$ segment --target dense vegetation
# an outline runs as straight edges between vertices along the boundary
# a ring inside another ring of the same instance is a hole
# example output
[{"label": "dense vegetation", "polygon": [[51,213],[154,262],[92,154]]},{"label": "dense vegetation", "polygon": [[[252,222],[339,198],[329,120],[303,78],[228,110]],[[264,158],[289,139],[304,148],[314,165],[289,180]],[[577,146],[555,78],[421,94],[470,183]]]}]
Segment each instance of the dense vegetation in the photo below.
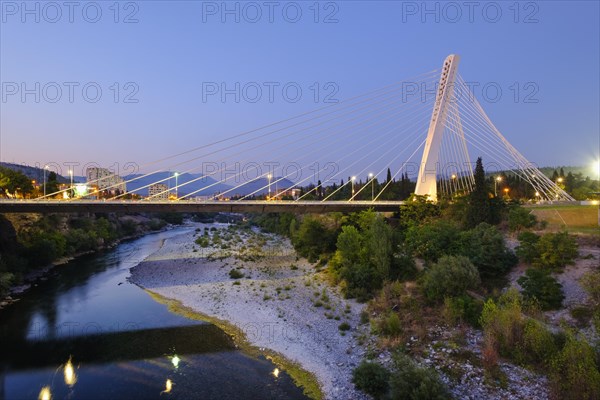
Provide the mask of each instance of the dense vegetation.
[{"label": "dense vegetation", "polygon": [[[564,297],[561,286],[555,276],[578,257],[578,247],[574,238],[566,232],[536,234],[530,230],[543,226],[530,211],[516,203],[493,196],[493,188],[478,159],[475,177],[476,189],[469,195],[435,204],[415,195],[390,219],[371,211],[348,215],[337,214],[296,217],[289,214],[263,215],[254,219],[254,223],[270,231],[288,236],[299,253],[314,262],[339,284],[346,296],[369,302],[365,321],[370,321],[371,328],[396,355],[392,366],[388,369],[373,361],[365,361],[354,372],[354,381],[357,387],[377,398],[419,399],[448,398],[448,392],[432,370],[421,367],[404,354],[420,357],[418,350],[406,348],[403,344],[415,337],[423,337],[430,327],[439,324],[459,325],[467,324],[484,330],[485,343],[482,349],[482,363],[488,378],[496,382],[503,379],[498,364],[499,357],[505,357],[516,363],[540,371],[549,377],[554,395],[560,398],[595,398],[599,397],[597,351],[574,331],[552,332],[539,318],[544,310],[560,308]],[[529,267],[519,281],[521,292],[513,290],[499,297],[500,291],[506,284],[506,273],[520,260]],[[600,324],[600,279],[598,274],[590,274],[583,283],[594,300],[593,319]],[[518,237],[519,243],[514,252],[508,249],[504,236],[511,232]]]},{"label": "dense vegetation", "polygon": [[121,217],[111,214],[81,215],[53,214],[42,216],[35,214],[27,214],[19,217],[12,215],[10,220],[6,216],[0,215],[0,226],[2,234],[0,238],[0,295],[4,294],[12,285],[19,284],[27,273],[48,265],[58,259],[86,252],[99,250],[115,243],[119,239],[136,235],[142,232],[161,229],[168,223],[180,223],[181,215],[162,214],[159,218],[143,218],[144,222],[139,222],[133,218]]}]

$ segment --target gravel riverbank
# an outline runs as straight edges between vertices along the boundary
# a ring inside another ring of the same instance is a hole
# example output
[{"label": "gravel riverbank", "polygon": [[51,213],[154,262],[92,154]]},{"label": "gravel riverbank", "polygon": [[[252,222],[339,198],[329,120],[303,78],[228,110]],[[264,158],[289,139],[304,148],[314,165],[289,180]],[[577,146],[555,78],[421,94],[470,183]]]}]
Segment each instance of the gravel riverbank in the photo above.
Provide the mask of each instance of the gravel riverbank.
[{"label": "gravel riverbank", "polygon": [[[360,314],[364,306],[353,301],[344,299],[337,289],[330,287],[307,261],[298,257],[287,239],[250,230],[234,230],[223,224],[198,224],[197,230],[165,240],[161,249],[132,269],[130,280],[136,284],[163,297],[175,300],[201,314],[224,321],[241,329],[249,343],[261,349],[271,349],[315,375],[326,399],[366,399],[365,395],[355,390],[351,380],[351,372],[364,356],[366,349],[362,343],[367,341],[368,329],[366,325],[360,326]],[[232,279],[229,274],[233,269],[244,276],[239,279]]]}]

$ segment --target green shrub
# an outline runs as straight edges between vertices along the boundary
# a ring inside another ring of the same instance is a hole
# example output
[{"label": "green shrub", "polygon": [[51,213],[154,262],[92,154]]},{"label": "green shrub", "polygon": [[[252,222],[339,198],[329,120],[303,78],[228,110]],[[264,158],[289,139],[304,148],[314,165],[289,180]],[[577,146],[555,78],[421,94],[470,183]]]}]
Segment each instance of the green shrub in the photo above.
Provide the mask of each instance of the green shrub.
[{"label": "green shrub", "polygon": [[396,400],[444,400],[452,398],[448,390],[434,370],[419,366],[407,356],[400,354],[394,355],[394,364],[395,368],[391,375],[390,379],[391,399]]},{"label": "green shrub", "polygon": [[518,261],[515,255],[507,249],[503,234],[494,226],[485,223],[480,223],[475,228],[465,232],[461,232],[461,254],[468,257],[478,270],[482,280],[487,279],[494,279],[502,276]]},{"label": "green shrub", "polygon": [[510,209],[508,215],[508,224],[510,231],[519,231],[525,228],[529,228],[533,227],[537,223],[537,219],[535,215],[528,209],[517,206]]},{"label": "green shrub", "polygon": [[523,288],[523,294],[526,299],[535,299],[543,310],[559,309],[562,305],[562,301],[564,300],[564,295],[562,290],[562,286],[548,271],[532,268],[526,270],[525,275],[519,278],[518,282]]},{"label": "green shrub", "polygon": [[480,283],[479,273],[468,258],[461,256],[444,256],[436,263],[431,266],[425,273],[421,282],[424,293],[429,300],[436,301],[440,301],[447,297],[460,296],[465,294],[466,290],[477,288]]},{"label": "green shrub", "polygon": [[549,233],[542,236],[536,246],[540,256],[534,261],[534,265],[540,267],[555,270],[559,270],[563,268],[567,265],[573,264],[578,255],[578,246],[574,238],[566,232],[559,233]]},{"label": "green shrub", "polygon": [[237,269],[231,269],[229,273],[230,278],[235,279],[240,279],[244,277],[244,274],[240,271]]},{"label": "green shrub", "polygon": [[388,384],[390,373],[386,368],[377,363],[362,361],[352,374],[352,381],[356,388],[372,396],[376,399],[381,399],[387,394],[389,387],[389,382]]},{"label": "green shrub", "polygon": [[483,306],[481,301],[478,301],[467,295],[465,295],[458,297],[446,297],[444,300],[444,304],[443,313],[446,320],[449,324],[457,324],[465,322],[474,327],[480,327],[479,320]]},{"label": "green shrub", "polygon": [[525,322],[523,331],[522,350],[522,356],[520,361],[539,365],[548,366],[558,350],[558,348],[554,337],[550,331],[538,321],[530,319]]},{"label": "green shrub", "polygon": [[523,232],[518,235],[519,244],[520,245],[516,247],[515,251],[520,260],[527,263],[532,263],[539,258],[539,251],[537,247],[537,244],[540,238],[540,236],[532,232]]},{"label": "green shrub", "polygon": [[596,270],[596,271],[589,272],[584,275],[581,280],[581,284],[584,289],[589,294],[592,305],[593,319],[594,325],[597,331],[600,332],[600,271]]},{"label": "green shrub", "polygon": [[525,318],[522,311],[521,297],[516,289],[510,289],[500,297],[497,303],[492,299],[487,300],[484,304],[480,320],[486,340],[491,340],[497,347],[500,354],[504,356],[510,357],[514,356],[520,342],[525,322]]},{"label": "green shrub", "polygon": [[347,331],[351,329],[350,325],[346,322],[342,322],[338,327],[339,330],[342,331]]},{"label": "green shrub", "polygon": [[198,237],[195,241],[195,243],[199,245],[200,247],[205,248],[209,246],[210,244],[209,238],[204,236],[202,237]]},{"label": "green shrub", "polygon": [[388,336],[397,336],[402,332],[402,328],[400,319],[397,313],[392,310],[387,317],[383,320],[382,329],[382,333]]},{"label": "green shrub", "polygon": [[426,225],[414,225],[409,227],[406,233],[405,243],[412,254],[427,261],[435,262],[441,257],[445,255],[456,255],[461,253],[461,245],[459,236],[460,232],[458,225],[450,221],[442,220],[436,220]]},{"label": "green shrub", "polygon": [[568,400],[590,400],[600,398],[600,375],[594,349],[582,338],[577,338],[572,332],[567,332],[566,342],[563,348],[552,363],[552,368],[551,379],[556,398]]}]

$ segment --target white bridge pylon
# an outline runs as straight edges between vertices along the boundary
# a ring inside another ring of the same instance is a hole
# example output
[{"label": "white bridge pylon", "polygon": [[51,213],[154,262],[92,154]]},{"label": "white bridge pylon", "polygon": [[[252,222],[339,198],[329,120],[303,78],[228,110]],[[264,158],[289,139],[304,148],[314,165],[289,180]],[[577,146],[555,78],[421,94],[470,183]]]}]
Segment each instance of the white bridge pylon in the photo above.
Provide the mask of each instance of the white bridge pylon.
[{"label": "white bridge pylon", "polygon": [[437,178],[440,168],[439,158],[444,130],[449,111],[449,105],[452,101],[454,96],[455,79],[460,58],[458,55],[449,55],[444,62],[435,101],[419,171],[416,187],[415,194],[423,196],[428,196],[429,200],[437,201]]},{"label": "white bridge pylon", "polygon": [[573,201],[574,199],[513,147],[494,125],[470,90],[468,86],[458,73],[459,55],[448,55],[444,62],[436,93],[436,97],[428,129],[415,190],[416,195],[424,196],[433,201],[438,201],[438,188],[445,194],[472,191],[474,183],[472,161],[469,156],[469,147],[483,157],[485,165],[493,165],[499,171],[515,175],[527,182],[534,188],[537,200],[554,201]]}]

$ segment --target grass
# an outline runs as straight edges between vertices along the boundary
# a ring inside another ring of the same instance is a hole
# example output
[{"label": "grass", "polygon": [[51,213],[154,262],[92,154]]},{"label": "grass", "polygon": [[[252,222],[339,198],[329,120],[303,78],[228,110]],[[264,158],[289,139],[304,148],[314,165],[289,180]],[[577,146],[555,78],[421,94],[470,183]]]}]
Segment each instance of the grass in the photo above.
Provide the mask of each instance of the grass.
[{"label": "grass", "polygon": [[598,206],[557,205],[546,205],[542,206],[531,206],[532,212],[540,221],[547,221],[549,230],[561,230],[565,228],[571,232],[578,233],[593,234],[600,235],[600,229],[598,226]]},{"label": "grass", "polygon": [[305,370],[297,363],[289,360],[282,355],[274,351],[267,349],[261,349],[249,343],[242,330],[227,322],[195,311],[188,307],[182,305],[179,301],[168,299],[147,289],[146,292],[156,301],[167,306],[169,311],[173,313],[189,319],[207,322],[212,324],[218,327],[230,336],[243,352],[254,357],[264,356],[288,374],[297,386],[302,388],[305,395],[311,399],[316,400],[322,400],[324,395],[315,375],[310,372]]}]

